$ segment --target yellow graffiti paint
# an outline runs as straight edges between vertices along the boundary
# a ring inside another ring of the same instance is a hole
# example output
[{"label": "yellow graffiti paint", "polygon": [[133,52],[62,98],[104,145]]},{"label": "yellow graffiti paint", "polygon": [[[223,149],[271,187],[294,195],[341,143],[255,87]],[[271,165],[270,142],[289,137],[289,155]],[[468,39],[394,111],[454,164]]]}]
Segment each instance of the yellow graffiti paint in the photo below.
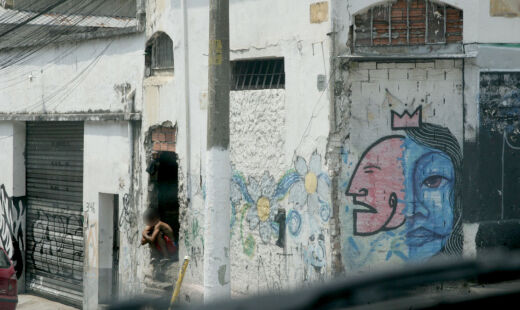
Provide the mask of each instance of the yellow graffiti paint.
[{"label": "yellow graffiti paint", "polygon": [[212,40],[210,41],[209,58],[209,65],[221,65],[223,60],[223,48],[222,41],[220,40]]},{"label": "yellow graffiti paint", "polygon": [[258,216],[261,221],[265,221],[269,218],[270,212],[270,204],[269,199],[265,197],[262,197],[258,200],[257,205],[257,210]]},{"label": "yellow graffiti paint", "polygon": [[305,188],[307,192],[307,193],[311,194],[316,192],[317,188],[317,178],[316,174],[310,172],[306,174],[305,179]]}]

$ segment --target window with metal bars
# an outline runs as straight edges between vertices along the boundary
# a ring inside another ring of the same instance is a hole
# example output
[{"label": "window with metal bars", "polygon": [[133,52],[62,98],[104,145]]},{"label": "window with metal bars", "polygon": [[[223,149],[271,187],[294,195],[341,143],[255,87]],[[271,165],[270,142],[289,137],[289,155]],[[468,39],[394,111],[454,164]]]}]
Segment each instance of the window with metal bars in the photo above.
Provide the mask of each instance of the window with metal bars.
[{"label": "window with metal bars", "polygon": [[174,67],[173,42],[169,36],[162,32],[160,32],[151,37],[147,44],[145,56],[146,76],[157,75],[163,73],[173,73]]},{"label": "window with metal bars", "polygon": [[237,60],[231,62],[232,70],[232,75],[231,90],[247,90],[270,89],[281,89],[285,88],[285,81],[284,58],[271,58],[267,59]]},{"label": "window with metal bars", "polygon": [[371,8],[363,13],[356,14],[354,24],[354,47],[377,46],[418,45],[458,43],[462,43],[463,21],[463,11],[448,5],[434,1],[426,0],[398,0],[388,2]]}]

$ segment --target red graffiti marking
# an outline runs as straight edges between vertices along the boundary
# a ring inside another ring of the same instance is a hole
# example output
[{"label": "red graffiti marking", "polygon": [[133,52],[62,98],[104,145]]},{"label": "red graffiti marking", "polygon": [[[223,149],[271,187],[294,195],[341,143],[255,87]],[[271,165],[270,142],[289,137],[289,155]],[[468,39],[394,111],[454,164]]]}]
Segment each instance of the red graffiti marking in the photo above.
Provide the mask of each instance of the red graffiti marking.
[{"label": "red graffiti marking", "polygon": [[404,179],[404,172],[402,164],[404,136],[389,136],[378,141],[370,147],[367,150],[363,155],[354,172],[353,176],[347,189],[347,195],[353,197],[355,205],[365,207],[361,209],[354,210],[354,233],[357,235],[371,235],[383,230],[389,230],[394,229],[400,226],[404,223],[405,219],[403,212],[405,206],[404,201],[405,196]]}]

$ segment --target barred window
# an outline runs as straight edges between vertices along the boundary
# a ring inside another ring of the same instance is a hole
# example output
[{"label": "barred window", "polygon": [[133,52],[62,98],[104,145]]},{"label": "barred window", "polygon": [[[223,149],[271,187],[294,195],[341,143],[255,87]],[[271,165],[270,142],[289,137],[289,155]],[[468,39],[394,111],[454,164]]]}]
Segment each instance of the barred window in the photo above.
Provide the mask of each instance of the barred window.
[{"label": "barred window", "polygon": [[146,73],[147,76],[153,75],[157,75],[161,73],[172,73],[174,68],[173,42],[169,36],[162,32],[160,32],[151,37],[147,44],[146,49],[145,57]]},{"label": "barred window", "polygon": [[370,8],[366,11],[355,16],[354,27],[354,47],[363,47],[411,45],[462,43],[463,25],[463,11],[448,5],[429,0],[397,0],[387,2]]},{"label": "barred window", "polygon": [[270,89],[276,89],[285,88],[285,81],[284,58],[272,58],[268,59],[263,59],[241,60],[232,61],[232,77],[231,90],[247,90]]}]

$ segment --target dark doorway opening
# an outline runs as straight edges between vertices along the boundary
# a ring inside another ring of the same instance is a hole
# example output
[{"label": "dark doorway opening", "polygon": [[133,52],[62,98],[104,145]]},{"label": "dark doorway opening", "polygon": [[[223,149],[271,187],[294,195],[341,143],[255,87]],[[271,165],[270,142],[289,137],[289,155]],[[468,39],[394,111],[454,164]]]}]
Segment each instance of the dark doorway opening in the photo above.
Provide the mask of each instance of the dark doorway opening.
[{"label": "dark doorway opening", "polygon": [[157,197],[157,206],[161,219],[173,229],[175,241],[178,244],[180,226],[179,221],[178,181],[178,171],[177,154],[173,152],[162,151],[157,153],[156,159],[157,165],[156,179]]}]

